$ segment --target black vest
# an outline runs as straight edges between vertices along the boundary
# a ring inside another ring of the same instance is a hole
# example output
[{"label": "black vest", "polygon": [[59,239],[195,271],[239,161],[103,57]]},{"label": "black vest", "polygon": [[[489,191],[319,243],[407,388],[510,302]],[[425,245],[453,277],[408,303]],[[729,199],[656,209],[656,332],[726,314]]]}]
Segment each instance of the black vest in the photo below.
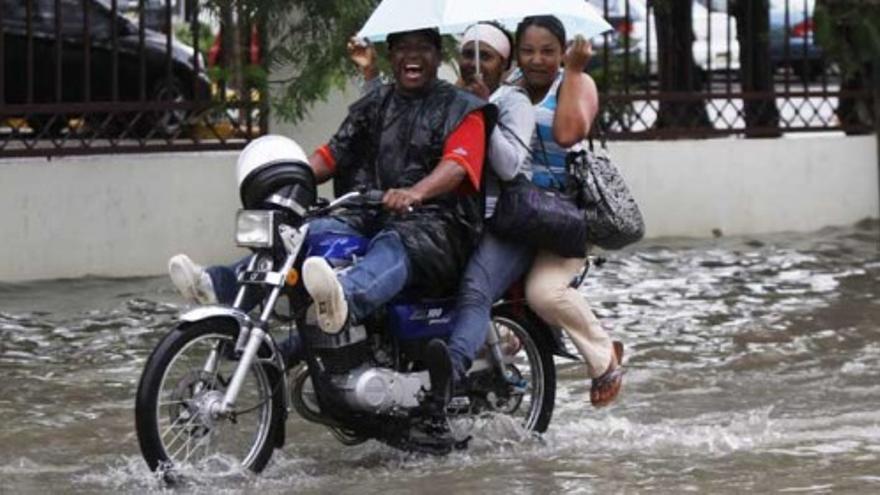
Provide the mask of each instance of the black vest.
[{"label": "black vest", "polygon": [[[497,113],[494,106],[443,81],[436,81],[429,92],[419,96],[405,96],[394,92],[393,85],[384,85],[350,106],[348,120],[359,137],[352,144],[356,150],[352,163],[337,164],[336,195],[356,187],[385,190],[410,187],[431,173],[442,157],[446,140],[470,112],[482,108],[486,125],[485,140],[493,129]],[[377,217],[361,214],[342,215],[342,219],[365,234],[372,235],[385,227],[398,232],[409,254],[412,270],[408,289],[424,296],[452,295],[457,289],[459,277],[479,236],[482,219],[482,197],[478,194],[463,195],[450,193],[433,199],[412,213],[402,216],[384,214]]]}]

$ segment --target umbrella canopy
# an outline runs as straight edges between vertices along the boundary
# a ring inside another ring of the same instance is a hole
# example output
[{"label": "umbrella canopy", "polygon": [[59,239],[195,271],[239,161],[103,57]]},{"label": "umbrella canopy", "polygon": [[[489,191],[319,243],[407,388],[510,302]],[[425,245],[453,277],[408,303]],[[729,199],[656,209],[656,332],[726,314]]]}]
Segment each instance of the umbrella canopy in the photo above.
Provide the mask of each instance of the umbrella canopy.
[{"label": "umbrella canopy", "polygon": [[389,33],[427,28],[437,28],[444,34],[460,34],[470,25],[480,21],[497,21],[512,29],[525,17],[536,15],[553,15],[559,18],[565,27],[569,37],[579,34],[587,39],[612,29],[611,25],[603,18],[600,12],[584,0],[383,0],[356,36],[375,42],[384,41]]}]

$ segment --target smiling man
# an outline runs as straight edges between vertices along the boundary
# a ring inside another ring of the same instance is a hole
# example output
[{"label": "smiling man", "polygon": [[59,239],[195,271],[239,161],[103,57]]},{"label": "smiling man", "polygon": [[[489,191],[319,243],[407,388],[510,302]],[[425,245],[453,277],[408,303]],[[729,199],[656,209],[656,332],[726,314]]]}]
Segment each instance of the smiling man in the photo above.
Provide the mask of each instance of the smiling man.
[{"label": "smiling man", "polygon": [[[361,321],[405,288],[415,297],[452,295],[478,237],[482,216],[482,200],[478,194],[486,149],[486,141],[495,124],[497,109],[486,101],[436,78],[441,59],[441,37],[435,29],[390,34],[387,39],[394,83],[377,86],[349,108],[349,114],[334,136],[310,157],[310,164],[319,182],[333,178],[337,196],[356,188],[384,191],[382,211],[350,211],[310,222],[309,236],[330,233],[364,235],[371,239],[366,255],[338,276],[322,257],[308,258],[303,265],[303,283],[315,302],[317,322],[326,333],[338,333],[347,325]],[[170,276],[183,295],[205,304],[232,304],[238,286],[236,273],[247,264],[247,257],[231,266],[200,267],[184,255],[177,255],[169,263]],[[289,363],[299,360],[299,339],[291,339],[284,345]],[[432,390],[447,390],[445,383],[432,383]],[[432,376],[448,376],[448,370],[437,370]],[[438,366],[447,366],[439,355]]]},{"label": "smiling man", "polygon": [[[309,159],[318,181],[336,178],[338,193],[357,187],[384,191],[384,212],[354,211],[313,223],[312,231],[348,233],[353,231],[371,237],[369,250],[359,263],[337,276],[324,259],[317,256],[304,261],[303,283],[315,301],[319,327],[331,334],[339,331],[348,323],[360,321],[405,288],[422,296],[449,294],[456,289],[459,277],[477,239],[481,218],[481,203],[478,195],[488,133],[494,125],[496,108],[436,77],[441,59],[441,37],[435,29],[390,34],[387,39],[394,82],[376,88],[350,107],[348,116],[334,136]],[[445,384],[433,384],[433,390],[445,390]]]}]

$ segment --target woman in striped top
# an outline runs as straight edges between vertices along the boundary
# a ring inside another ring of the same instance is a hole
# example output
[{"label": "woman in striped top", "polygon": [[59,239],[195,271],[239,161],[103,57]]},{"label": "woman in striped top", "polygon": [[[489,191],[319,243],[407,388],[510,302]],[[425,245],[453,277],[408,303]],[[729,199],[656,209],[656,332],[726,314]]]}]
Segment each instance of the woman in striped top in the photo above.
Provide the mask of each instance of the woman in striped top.
[{"label": "woman in striped top", "polygon": [[[536,127],[531,139],[533,182],[543,187],[557,188],[566,183],[565,156],[576,148],[589,133],[590,126],[598,111],[598,95],[595,83],[584,71],[591,55],[590,43],[578,35],[567,48],[564,26],[557,18],[550,16],[537,16],[524,19],[517,28],[516,39],[517,60],[521,74],[515,83],[527,91],[535,110]],[[623,346],[620,342],[612,342],[582,295],[569,285],[573,276],[583,267],[584,259],[561,257],[549,251],[538,251],[526,281],[526,297],[533,310],[549,324],[564,328],[585,360],[592,383],[590,394],[591,403],[596,407],[608,405],[615,399],[621,388],[623,372],[621,366]]]}]

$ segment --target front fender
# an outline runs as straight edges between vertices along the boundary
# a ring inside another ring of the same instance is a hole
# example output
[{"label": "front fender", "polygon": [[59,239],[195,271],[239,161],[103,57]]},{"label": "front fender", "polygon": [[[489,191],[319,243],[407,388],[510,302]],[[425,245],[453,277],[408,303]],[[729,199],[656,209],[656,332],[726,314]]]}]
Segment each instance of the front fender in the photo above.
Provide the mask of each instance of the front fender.
[{"label": "front fender", "polygon": [[[225,306],[203,306],[191,310],[180,316],[180,328],[184,331],[189,324],[213,318],[224,318],[233,320],[238,324],[239,332],[250,330],[254,325],[252,318],[246,313],[241,310]],[[280,372],[285,390],[287,389],[284,357],[282,356],[278,346],[271,334],[265,330],[263,339],[266,344],[272,351],[272,363]]]},{"label": "front fender", "polygon": [[249,315],[240,310],[225,306],[204,306],[192,309],[180,316],[181,321],[187,323],[193,323],[211,318],[220,317],[226,317],[234,319],[238,323],[240,330],[244,328],[250,328],[253,323]]}]

